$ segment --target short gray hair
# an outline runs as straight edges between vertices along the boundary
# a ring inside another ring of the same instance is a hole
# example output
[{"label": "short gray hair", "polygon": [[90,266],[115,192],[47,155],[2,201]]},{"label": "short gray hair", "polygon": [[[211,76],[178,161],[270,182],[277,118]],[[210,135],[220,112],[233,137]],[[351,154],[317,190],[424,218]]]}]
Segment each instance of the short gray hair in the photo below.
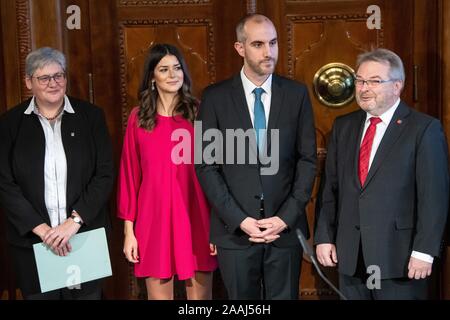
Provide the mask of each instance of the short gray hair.
[{"label": "short gray hair", "polygon": [[391,79],[405,81],[405,73],[403,64],[401,58],[397,54],[387,49],[379,48],[372,51],[364,53],[359,55],[357,59],[357,69],[359,69],[360,65],[366,62],[371,61],[389,65],[389,76]]},{"label": "short gray hair", "polygon": [[248,21],[252,20],[257,23],[269,22],[269,23],[273,24],[271,20],[265,16],[264,15],[253,13],[255,14],[249,14],[243,17],[238,23],[236,27],[236,37],[238,42],[244,43],[246,40],[247,36],[245,33],[244,29],[245,25]]},{"label": "short gray hair", "polygon": [[32,76],[37,69],[40,69],[50,64],[55,63],[59,64],[64,71],[66,71],[66,59],[63,53],[55,49],[48,47],[43,47],[29,53],[26,59],[26,76]]}]

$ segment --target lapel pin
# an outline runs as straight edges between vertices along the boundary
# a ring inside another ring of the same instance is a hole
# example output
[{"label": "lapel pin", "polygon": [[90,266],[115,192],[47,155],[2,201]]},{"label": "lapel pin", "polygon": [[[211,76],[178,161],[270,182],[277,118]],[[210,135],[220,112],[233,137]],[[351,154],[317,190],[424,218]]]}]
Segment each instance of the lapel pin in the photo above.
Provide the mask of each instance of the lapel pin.
[{"label": "lapel pin", "polygon": [[402,119],[401,121],[400,119],[395,122],[400,125],[401,123],[402,125]]}]

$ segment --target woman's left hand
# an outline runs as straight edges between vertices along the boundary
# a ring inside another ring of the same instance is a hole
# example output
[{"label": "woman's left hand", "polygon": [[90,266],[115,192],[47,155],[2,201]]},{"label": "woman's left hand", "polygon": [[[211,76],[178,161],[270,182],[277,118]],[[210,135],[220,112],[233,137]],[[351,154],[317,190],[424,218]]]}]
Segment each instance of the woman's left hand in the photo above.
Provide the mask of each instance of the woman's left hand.
[{"label": "woman's left hand", "polygon": [[53,251],[61,256],[67,255],[71,250],[70,244],[68,242],[72,236],[76,234],[80,228],[80,225],[69,218],[65,222],[58,226],[49,230],[45,235],[43,241],[46,245],[50,247]]},{"label": "woman's left hand", "polygon": [[217,254],[217,250],[216,245],[215,245],[211,243],[209,244],[210,248],[210,255],[212,256],[216,256]]}]

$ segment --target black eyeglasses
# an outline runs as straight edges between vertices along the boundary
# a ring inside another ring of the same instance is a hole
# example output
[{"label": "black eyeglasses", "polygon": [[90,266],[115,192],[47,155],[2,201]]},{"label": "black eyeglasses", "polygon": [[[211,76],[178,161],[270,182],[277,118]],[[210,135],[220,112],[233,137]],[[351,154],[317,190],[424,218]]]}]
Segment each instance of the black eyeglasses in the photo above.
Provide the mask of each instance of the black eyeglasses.
[{"label": "black eyeglasses", "polygon": [[361,87],[366,83],[369,88],[373,88],[378,86],[384,83],[395,81],[397,80],[395,79],[382,80],[378,79],[368,80],[358,79],[356,79],[354,80],[355,86]]},{"label": "black eyeglasses", "polygon": [[38,81],[40,85],[48,85],[52,79],[57,83],[59,84],[63,82],[64,81],[66,77],[64,72],[59,72],[52,75],[44,75],[37,77],[35,77]]}]

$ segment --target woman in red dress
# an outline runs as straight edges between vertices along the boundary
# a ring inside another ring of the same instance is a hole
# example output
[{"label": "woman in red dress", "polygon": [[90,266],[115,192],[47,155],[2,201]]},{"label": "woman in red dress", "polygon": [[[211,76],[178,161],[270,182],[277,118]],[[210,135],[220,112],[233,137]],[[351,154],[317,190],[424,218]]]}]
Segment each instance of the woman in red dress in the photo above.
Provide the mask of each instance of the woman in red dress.
[{"label": "woman in red dress", "polygon": [[[149,299],[173,299],[173,280],[175,275],[181,280],[186,280],[187,299],[211,299],[212,273],[217,267],[216,257],[212,256],[212,247],[209,243],[209,207],[204,194],[197,180],[193,162],[194,140],[193,122],[197,111],[198,102],[190,93],[191,83],[183,57],[175,47],[167,44],[158,44],[153,46],[148,55],[139,92],[140,105],[131,111],[125,136],[120,167],[118,190],[118,217],[124,220],[124,253],[128,261],[135,263],[135,276],[146,278],[146,286]],[[190,146],[190,150],[182,150],[181,160],[173,150],[181,142],[173,138],[175,130],[184,134],[182,144]]]}]

